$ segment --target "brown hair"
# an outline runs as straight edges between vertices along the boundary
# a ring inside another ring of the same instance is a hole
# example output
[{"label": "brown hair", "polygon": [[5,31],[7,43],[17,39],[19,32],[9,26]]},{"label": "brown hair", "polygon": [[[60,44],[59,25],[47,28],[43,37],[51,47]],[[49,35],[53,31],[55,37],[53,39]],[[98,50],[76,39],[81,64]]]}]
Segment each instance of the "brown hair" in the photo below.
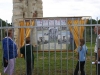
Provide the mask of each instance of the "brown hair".
[{"label": "brown hair", "polygon": [[26,44],[29,44],[30,42],[30,37],[27,37],[26,40]]},{"label": "brown hair", "polygon": [[9,30],[5,30],[5,36],[10,36],[11,32],[12,34],[12,29],[7,29]]},{"label": "brown hair", "polygon": [[80,39],[80,41],[82,44],[83,46],[85,43],[84,39]]}]

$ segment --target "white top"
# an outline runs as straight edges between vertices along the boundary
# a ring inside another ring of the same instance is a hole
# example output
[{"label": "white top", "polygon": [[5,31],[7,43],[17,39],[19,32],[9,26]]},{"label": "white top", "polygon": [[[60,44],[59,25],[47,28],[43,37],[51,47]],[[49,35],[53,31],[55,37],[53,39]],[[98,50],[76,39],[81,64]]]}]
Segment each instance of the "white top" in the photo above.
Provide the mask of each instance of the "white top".
[{"label": "white top", "polygon": [[26,44],[26,46],[30,45],[31,44]]},{"label": "white top", "polygon": [[[96,39],[94,51],[96,54],[97,52],[97,38]],[[99,38],[100,40],[100,33],[97,37]]]}]

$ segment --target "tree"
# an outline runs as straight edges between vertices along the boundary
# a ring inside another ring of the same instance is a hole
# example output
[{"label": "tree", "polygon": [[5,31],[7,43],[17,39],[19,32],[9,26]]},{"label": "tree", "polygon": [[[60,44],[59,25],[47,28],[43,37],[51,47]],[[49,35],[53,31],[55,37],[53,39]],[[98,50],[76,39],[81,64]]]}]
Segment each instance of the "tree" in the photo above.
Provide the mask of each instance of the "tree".
[{"label": "tree", "polygon": [[100,24],[100,20],[98,20],[98,24]]},{"label": "tree", "polygon": [[[3,27],[7,25],[9,26],[7,27],[12,26],[11,24],[4,21],[5,20],[0,19],[0,27]],[[5,29],[3,28],[1,28],[0,31],[0,42],[2,39],[3,38],[5,37],[4,33]]]},{"label": "tree", "polygon": [[[11,24],[4,21],[5,20],[0,19],[0,27],[3,26],[2,27],[7,25],[10,26],[11,26]],[[2,24],[3,25],[1,25],[1,24]]]},{"label": "tree", "polygon": [[97,24],[97,21],[95,19],[92,19],[88,20],[87,24]]}]

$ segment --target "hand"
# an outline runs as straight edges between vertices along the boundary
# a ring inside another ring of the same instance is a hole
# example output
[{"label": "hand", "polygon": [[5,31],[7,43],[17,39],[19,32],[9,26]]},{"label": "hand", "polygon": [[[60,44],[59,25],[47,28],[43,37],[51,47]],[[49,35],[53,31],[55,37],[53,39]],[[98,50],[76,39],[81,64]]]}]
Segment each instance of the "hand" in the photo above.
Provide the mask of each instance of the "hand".
[{"label": "hand", "polygon": [[6,63],[9,63],[7,62],[9,61],[5,60]]},{"label": "hand", "polygon": [[33,45],[36,47],[38,45]]},{"label": "hand", "polygon": [[38,47],[38,45],[34,45],[34,47]]},{"label": "hand", "polygon": [[95,63],[96,65],[98,62],[98,60],[96,60]]}]

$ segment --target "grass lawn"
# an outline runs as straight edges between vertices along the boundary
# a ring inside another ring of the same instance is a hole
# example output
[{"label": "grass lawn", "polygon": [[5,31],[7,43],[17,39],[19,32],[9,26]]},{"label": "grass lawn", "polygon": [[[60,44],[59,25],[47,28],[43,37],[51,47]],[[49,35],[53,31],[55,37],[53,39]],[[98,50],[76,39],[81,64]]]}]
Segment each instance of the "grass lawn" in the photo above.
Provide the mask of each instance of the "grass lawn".
[{"label": "grass lawn", "polygon": [[[64,52],[36,52],[34,53],[35,59],[34,72],[33,70],[34,74],[32,75],[72,75],[76,66],[77,60],[77,53],[73,52],[75,51],[71,52],[67,52],[68,51]],[[88,46],[88,51],[86,63],[85,68],[86,75],[95,75],[95,65],[92,65],[91,62],[94,61],[94,45],[93,43],[91,47],[91,44],[89,42],[85,44]],[[17,58],[16,61],[16,65],[15,70],[16,68],[15,73],[17,75],[24,75],[25,73],[26,68],[25,61],[23,58]],[[2,50],[0,46],[0,72],[3,72],[2,61]]]}]

